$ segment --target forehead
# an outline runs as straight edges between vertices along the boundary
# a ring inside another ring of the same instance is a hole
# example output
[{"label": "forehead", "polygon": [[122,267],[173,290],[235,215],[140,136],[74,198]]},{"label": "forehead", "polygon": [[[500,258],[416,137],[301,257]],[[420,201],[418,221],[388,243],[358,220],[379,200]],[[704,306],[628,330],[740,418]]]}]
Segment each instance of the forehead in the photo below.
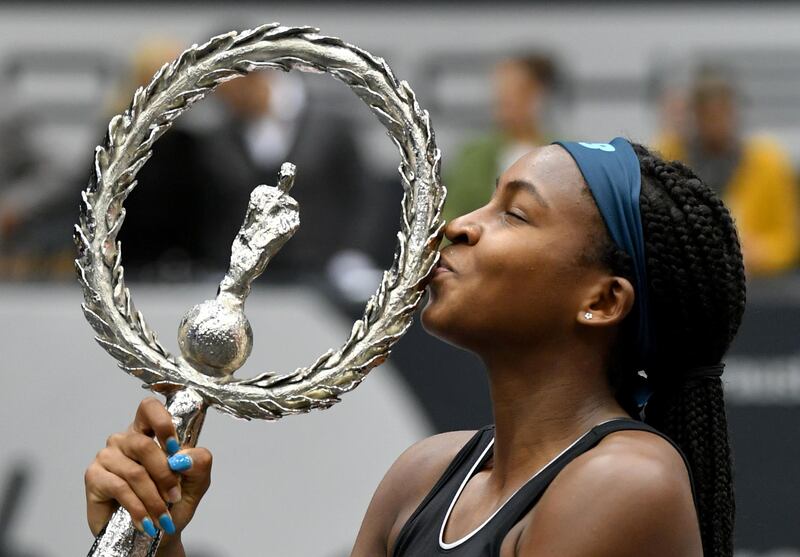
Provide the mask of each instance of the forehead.
[{"label": "forehead", "polygon": [[503,173],[499,181],[500,185],[515,180],[523,180],[533,183],[548,203],[556,209],[563,210],[569,209],[585,212],[597,212],[584,180],[577,165],[570,155],[562,148],[555,144],[535,149],[518,160]]}]

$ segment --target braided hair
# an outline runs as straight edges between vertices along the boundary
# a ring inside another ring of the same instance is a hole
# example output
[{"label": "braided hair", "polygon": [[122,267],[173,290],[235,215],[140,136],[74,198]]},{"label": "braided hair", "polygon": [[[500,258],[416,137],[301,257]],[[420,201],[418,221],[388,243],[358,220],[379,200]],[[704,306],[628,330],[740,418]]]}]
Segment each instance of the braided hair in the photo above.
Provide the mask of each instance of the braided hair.
[{"label": "braided hair", "polygon": [[[633,144],[642,172],[640,207],[644,236],[651,318],[656,344],[653,361],[658,363],[644,370],[653,393],[645,407],[644,420],[673,439],[686,455],[695,484],[697,509],[705,557],[730,557],[733,552],[734,500],[732,480],[732,466],[722,385],[719,377],[686,379],[681,376],[683,370],[719,363],[737,332],[745,306],[745,274],[738,236],[731,215],[717,195],[686,166],[676,161],[666,162],[640,145]],[[630,318],[624,322],[614,351],[610,379],[621,405],[635,415],[632,393],[639,379],[637,366],[630,358],[633,327]],[[632,279],[631,258],[606,237],[595,252],[595,259],[610,269],[613,274]]]}]

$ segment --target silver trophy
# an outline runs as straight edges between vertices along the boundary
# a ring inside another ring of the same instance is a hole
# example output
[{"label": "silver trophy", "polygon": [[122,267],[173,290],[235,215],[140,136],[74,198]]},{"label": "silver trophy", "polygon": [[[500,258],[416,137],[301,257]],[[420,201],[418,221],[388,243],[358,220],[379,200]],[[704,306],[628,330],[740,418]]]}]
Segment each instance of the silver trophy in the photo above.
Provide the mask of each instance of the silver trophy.
[{"label": "silver trophy", "polygon": [[[82,197],[80,217],[73,234],[79,251],[75,267],[84,293],[83,311],[102,347],[117,360],[122,369],[143,381],[148,389],[165,395],[182,446],[194,447],[209,406],[238,418],[269,420],[329,407],[361,383],[368,372],[386,359],[392,346],[406,331],[423,296],[425,280],[438,258],[438,247],[444,224],[440,215],[446,193],[439,180],[440,158],[427,112],[420,108],[407,82],[397,80],[384,60],[310,27],[285,27],[275,23],[218,36],[199,46],[194,45],[159,70],[149,85],[137,89],[129,109],[111,119],[105,144],[96,148],[94,173]],[[232,373],[243,365],[252,348],[252,331],[243,310],[252,282],[299,226],[298,205],[289,195],[296,168],[287,162],[282,166],[276,187],[260,185],[252,193],[244,222],[233,243],[229,270],[220,284],[217,296],[190,309],[179,324],[180,357],[169,355],[136,307],[124,280],[120,243],[116,239],[125,217],[124,200],[136,185],[135,176],[150,157],[154,143],[183,112],[221,83],[262,68],[328,73],[348,85],[380,119],[401,154],[400,172],[404,188],[401,225],[394,260],[345,343],[337,350],[330,349],[309,366],[287,373],[267,372],[250,379],[234,379]],[[88,555],[97,557],[154,556],[161,537],[151,538],[135,529],[129,514],[120,507],[97,538]]]}]

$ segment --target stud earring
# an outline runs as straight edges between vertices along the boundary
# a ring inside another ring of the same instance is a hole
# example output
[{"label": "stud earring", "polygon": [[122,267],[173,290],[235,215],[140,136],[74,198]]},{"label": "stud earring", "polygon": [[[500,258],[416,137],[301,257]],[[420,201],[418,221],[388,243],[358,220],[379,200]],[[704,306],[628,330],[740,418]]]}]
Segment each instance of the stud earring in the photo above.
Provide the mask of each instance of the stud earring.
[{"label": "stud earring", "polygon": [[584,316],[586,320],[590,320],[593,318],[593,314],[590,312],[586,312],[584,315]]}]

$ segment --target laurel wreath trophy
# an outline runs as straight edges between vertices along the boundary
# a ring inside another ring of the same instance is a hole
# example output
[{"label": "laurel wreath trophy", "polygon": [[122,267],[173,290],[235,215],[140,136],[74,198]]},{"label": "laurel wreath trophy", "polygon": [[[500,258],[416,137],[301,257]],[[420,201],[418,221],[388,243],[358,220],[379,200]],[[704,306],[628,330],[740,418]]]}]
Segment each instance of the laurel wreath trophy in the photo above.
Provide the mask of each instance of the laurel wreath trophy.
[{"label": "laurel wreath trophy", "polygon": [[[420,108],[407,82],[397,80],[384,60],[310,27],[285,27],[276,23],[217,36],[200,46],[194,45],[158,71],[148,85],[138,88],[128,109],[111,120],[104,144],[96,148],[94,172],[82,197],[79,222],[73,231],[78,250],[76,269],[84,295],[83,311],[101,346],[118,361],[120,368],[143,381],[145,387],[165,395],[182,446],[195,446],[208,406],[238,418],[272,420],[334,405],[341,395],[357,387],[369,371],[386,359],[392,346],[410,326],[412,315],[424,294],[424,283],[438,257],[438,246],[444,224],[440,214],[446,193],[439,180],[440,158],[427,112]],[[404,188],[401,225],[394,260],[345,343],[337,350],[329,350],[310,365],[285,374],[269,372],[250,379],[234,379],[231,374],[243,364],[252,349],[252,330],[242,310],[252,282],[299,226],[298,205],[288,194],[294,180],[294,165],[283,163],[276,187],[261,185],[253,191],[242,227],[233,242],[230,266],[216,297],[190,309],[181,322],[178,336],[182,356],[171,356],[137,310],[124,280],[120,243],[116,239],[125,217],[124,200],[136,185],[135,176],[150,157],[154,143],[184,111],[223,82],[262,68],[329,73],[349,86],[385,126],[401,155],[399,170]],[[149,538],[135,528],[128,512],[119,508],[96,540],[88,555],[97,557],[154,556],[161,537]]]}]

